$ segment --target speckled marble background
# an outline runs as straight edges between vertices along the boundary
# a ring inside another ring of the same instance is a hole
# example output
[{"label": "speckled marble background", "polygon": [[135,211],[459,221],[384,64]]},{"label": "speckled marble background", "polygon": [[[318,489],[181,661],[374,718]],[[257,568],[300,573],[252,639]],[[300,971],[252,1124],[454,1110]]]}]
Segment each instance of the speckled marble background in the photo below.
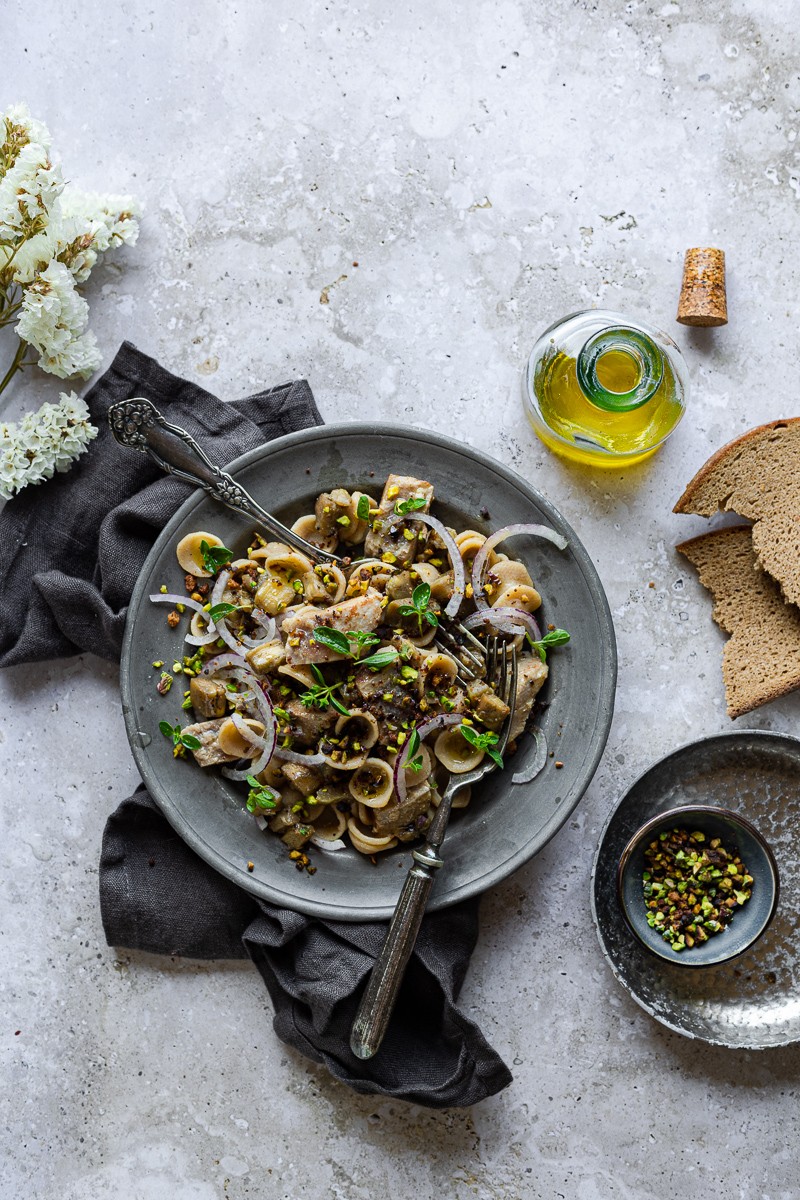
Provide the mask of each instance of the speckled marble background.
[{"label": "speckled marble background", "polygon": [[[327,419],[371,416],[449,432],[509,463],[547,494],[577,528],[598,566],[616,622],[621,664],[616,716],[604,762],[576,815],[539,857],[484,900],[482,933],[462,998],[515,1072],[511,1088],[469,1111],[432,1112],[354,1095],[276,1041],[264,987],[249,965],[166,961],[105,946],[97,902],[97,858],[104,817],[137,783],[120,716],[116,671],[89,656],[0,675],[2,759],[1,1171],[7,1196],[69,1200],[210,1200],[451,1196],[485,1200],[681,1196],[785,1200],[800,1196],[796,1167],[799,1049],[757,1053],[709,1049],[666,1031],[635,1006],[606,969],[588,913],[589,870],[600,827],[623,790],[651,761],[682,742],[727,728],[711,603],[671,548],[704,523],[670,514],[685,481],[716,446],[754,423],[797,413],[798,317],[795,256],[800,182],[797,12],[791,0],[683,0],[673,3],[475,0],[388,5],[196,0],[192,6],[47,0],[35,7],[4,4],[0,106],[24,98],[49,125],[69,175],[85,187],[135,191],[149,208],[139,244],[95,271],[86,292],[107,363],[123,337],[228,399],[291,377],[308,376]],[[520,412],[519,374],[536,333],[564,312],[602,304],[647,317],[679,337],[695,386],[690,414],[657,459],[629,474],[590,474],[562,464],[540,446]],[[728,251],[730,326],[693,334],[674,324],[684,248],[711,242]],[[800,697],[790,697],[737,722],[743,727],[797,731]],[[37,374],[12,391],[4,417],[56,397],[58,382]]]}]

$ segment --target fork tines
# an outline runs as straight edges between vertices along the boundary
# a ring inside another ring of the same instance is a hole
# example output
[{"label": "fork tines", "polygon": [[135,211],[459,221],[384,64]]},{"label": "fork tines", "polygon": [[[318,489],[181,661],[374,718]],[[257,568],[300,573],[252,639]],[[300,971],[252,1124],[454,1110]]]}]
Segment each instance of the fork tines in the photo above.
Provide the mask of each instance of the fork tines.
[{"label": "fork tines", "polygon": [[482,678],[486,673],[486,647],[471,632],[459,624],[453,626],[443,623],[440,619],[436,642],[438,649],[455,657],[466,673],[468,679]]}]

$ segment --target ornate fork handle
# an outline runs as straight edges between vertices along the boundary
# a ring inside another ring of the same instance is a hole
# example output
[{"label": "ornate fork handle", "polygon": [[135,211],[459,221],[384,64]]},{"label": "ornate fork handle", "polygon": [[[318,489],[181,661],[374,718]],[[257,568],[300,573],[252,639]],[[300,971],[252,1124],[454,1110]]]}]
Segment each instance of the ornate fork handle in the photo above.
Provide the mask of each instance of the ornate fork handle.
[{"label": "ornate fork handle", "polygon": [[149,455],[163,471],[202,488],[218,501],[235,511],[246,514],[265,527],[279,540],[290,544],[316,562],[343,562],[340,556],[322,551],[286,527],[256,502],[244,488],[225,471],[213,463],[191,435],[183,429],[167,421],[155,406],[145,398],[137,397],[110,405],[108,412],[109,425],[116,440],[122,445]]},{"label": "ornate fork handle", "polygon": [[[390,1020],[404,974],[415,944],[436,873],[444,864],[438,853],[445,836],[455,795],[466,786],[477,782],[495,768],[488,757],[469,773],[452,776],[431,822],[424,847],[412,851],[414,862],[405,879],[384,944],[373,968],[352,1027],[350,1046],[357,1058],[366,1059],[373,1057],[380,1047]],[[504,646],[498,651],[497,639],[493,639],[488,654],[488,676],[495,679],[499,667],[502,697],[510,708],[496,749],[502,754],[507,745],[516,702],[518,669],[515,649]]]},{"label": "ornate fork handle", "polygon": [[354,1054],[363,1060],[374,1056],[381,1044],[392,1013],[404,974],[415,945],[437,870],[444,865],[438,853],[446,831],[454,796],[465,784],[453,776],[443,796],[429,829],[425,846],[412,852],[414,864],[408,872],[398,899],[385,941],[373,968],[352,1027],[350,1045]]}]

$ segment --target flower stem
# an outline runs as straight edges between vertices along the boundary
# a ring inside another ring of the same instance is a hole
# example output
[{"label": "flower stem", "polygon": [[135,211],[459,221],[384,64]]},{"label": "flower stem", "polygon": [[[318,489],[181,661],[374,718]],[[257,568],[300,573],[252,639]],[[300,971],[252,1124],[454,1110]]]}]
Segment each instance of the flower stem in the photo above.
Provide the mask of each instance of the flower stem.
[{"label": "flower stem", "polygon": [[0,385],[0,395],[3,392],[10,382],[17,370],[21,368],[23,364],[23,359],[27,349],[27,343],[20,340],[18,348],[11,365],[8,370]]}]

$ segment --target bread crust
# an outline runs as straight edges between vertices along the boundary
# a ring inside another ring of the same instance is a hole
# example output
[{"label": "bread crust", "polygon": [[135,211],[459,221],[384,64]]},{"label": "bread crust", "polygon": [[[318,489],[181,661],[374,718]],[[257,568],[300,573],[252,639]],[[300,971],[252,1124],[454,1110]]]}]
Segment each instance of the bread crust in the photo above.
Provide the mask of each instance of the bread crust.
[{"label": "bread crust", "polygon": [[698,571],[701,583],[710,591],[714,599],[713,619],[730,636],[724,647],[722,668],[729,717],[735,718],[800,688],[800,609],[785,603],[777,583],[768,575],[758,569],[749,525],[733,525],[696,536],[675,547]]},{"label": "bread crust", "polygon": [[711,516],[719,510],[732,511],[752,522],[752,543],[759,566],[778,582],[787,602],[800,606],[800,418],[787,418],[754,428],[717,451],[697,473],[679,500],[673,511]]},{"label": "bread crust", "polygon": [[800,417],[795,417],[776,420],[753,428],[721,447],[702,465],[688,484],[673,509],[674,513],[693,514],[709,516],[718,509],[724,507],[725,497],[717,501],[717,509],[706,510],[695,506],[697,495],[711,479],[717,469],[729,459],[739,456],[738,451],[745,449],[767,435],[783,428],[800,427]]}]

